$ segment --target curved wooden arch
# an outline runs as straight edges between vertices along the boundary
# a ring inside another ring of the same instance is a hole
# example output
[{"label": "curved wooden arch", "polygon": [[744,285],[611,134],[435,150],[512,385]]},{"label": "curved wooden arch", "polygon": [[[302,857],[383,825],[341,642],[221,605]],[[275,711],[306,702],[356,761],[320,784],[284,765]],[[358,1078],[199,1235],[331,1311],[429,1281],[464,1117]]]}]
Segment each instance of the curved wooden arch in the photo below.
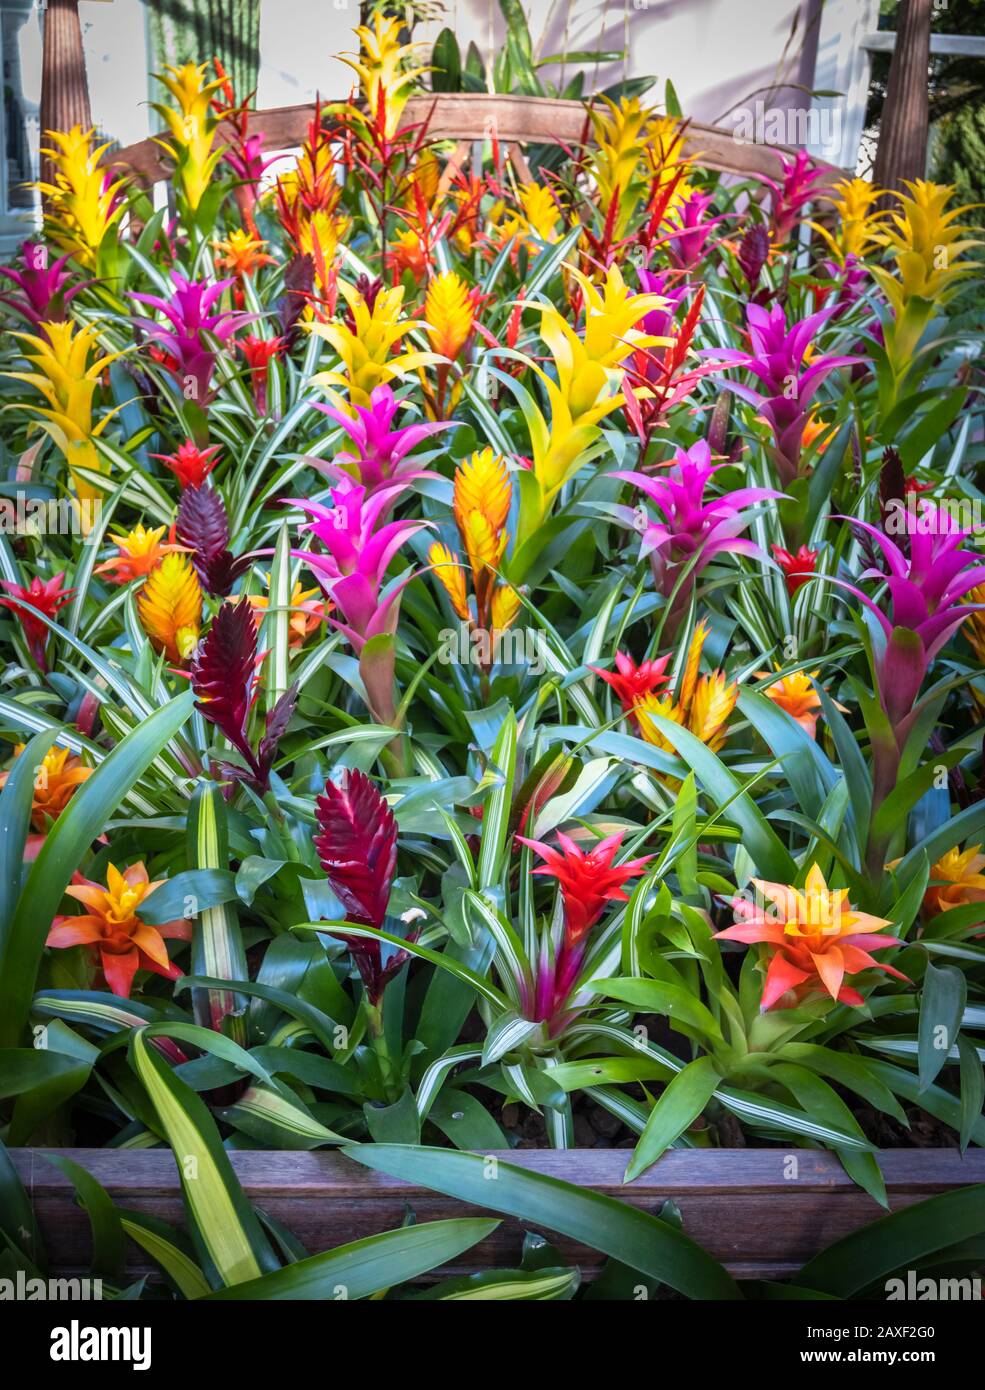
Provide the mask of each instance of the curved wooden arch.
[{"label": "curved wooden arch", "polygon": [[[408,100],[401,123],[404,127],[426,123],[430,138],[468,143],[493,138],[516,155],[523,144],[580,145],[586,131],[586,108],[582,102],[550,98],[477,93],[419,95]],[[739,142],[732,131],[691,122],[687,127],[681,149],[709,169],[765,181],[782,177],[781,158],[795,158],[797,151],[791,147]],[[302,144],[315,111],[314,103],[261,110],[251,114],[250,134],[263,134],[266,151],[288,150]],[[150,138],[106,155],[107,162],[127,172],[148,187],[170,176],[172,166],[163,148]],[[830,171],[832,179],[845,176],[843,170],[814,161]]]}]

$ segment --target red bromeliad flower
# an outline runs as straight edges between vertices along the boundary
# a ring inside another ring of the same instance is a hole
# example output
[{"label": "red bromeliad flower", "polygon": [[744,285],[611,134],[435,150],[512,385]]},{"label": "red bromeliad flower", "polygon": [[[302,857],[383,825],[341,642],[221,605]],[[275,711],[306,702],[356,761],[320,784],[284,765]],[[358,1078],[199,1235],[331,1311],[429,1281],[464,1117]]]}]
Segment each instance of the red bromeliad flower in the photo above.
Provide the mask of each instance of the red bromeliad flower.
[{"label": "red bromeliad flower", "polygon": [[669,654],[655,661],[646,659],[638,667],[628,654],[618,650],[615,657],[616,671],[610,672],[594,666],[587,668],[612,687],[620,701],[624,712],[632,718],[636,707],[645,695],[658,691],[667,681],[666,669],[671,659]]},{"label": "red bromeliad flower", "polygon": [[579,943],[601,916],[608,901],[629,901],[622,884],[639,875],[654,856],[650,855],[619,865],[612,864],[623,838],[623,831],[599,841],[587,855],[567,835],[559,831],[557,837],[561,850],[554,849],[542,842],[515,837],[538,853],[545,862],[533,871],[535,875],[554,877],[560,885],[564,904],[566,939],[572,945]]},{"label": "red bromeliad flower", "polygon": [[258,414],[262,416],[267,413],[267,383],[270,364],[274,357],[280,354],[284,345],[284,338],[278,337],[264,339],[250,333],[239,340],[238,345],[250,370],[253,393]]},{"label": "red bromeliad flower", "polygon": [[[315,804],[319,831],[313,842],[330,885],[352,923],[381,929],[384,923],[397,861],[397,826],[392,812],[372,781],[358,770],[345,772],[339,785],[329,783]],[[364,984],[369,1004],[377,1009],[386,985],[408,959],[408,952],[389,947],[375,939],[357,937],[335,932],[348,946]],[[390,952],[384,963],[383,950]]]},{"label": "red bromeliad flower", "polygon": [[186,440],[173,455],[156,454],[150,456],[160,460],[174,473],[183,489],[189,487],[200,487],[214,467],[217,461],[215,457],[220,451],[220,445],[200,449],[190,440]]},{"label": "red bromeliad flower", "polygon": [[181,918],[155,927],[143,922],[136,913],[141,903],[162,881],[151,882],[143,861],[120,873],[112,864],[108,865],[106,888],[75,873],[66,894],[82,903],[89,910],[84,915],[55,917],[45,943],[53,948],[67,948],[79,945],[89,946],[101,967],[110,991],[128,999],[137,969],[146,969],[174,981],[183,973],[169,959],[164,938],[192,939],[192,924]]},{"label": "red bromeliad flower", "polygon": [[788,593],[792,598],[797,591],[816,571],[816,565],[819,551],[810,550],[806,545],[802,545],[795,555],[777,545],[773,545],[771,549],[776,560],[784,575]]},{"label": "red bromeliad flower", "polygon": [[46,652],[49,630],[44,623],[17,600],[22,600],[50,618],[54,618],[57,613],[70,599],[75,590],[61,588],[65,575],[63,570],[46,582],[36,576],[32,578],[29,585],[25,587],[8,580],[0,581],[8,596],[0,598],[0,606],[7,608],[18,617],[31,655],[41,672],[47,672]]},{"label": "red bromeliad flower", "polygon": [[545,862],[534,870],[534,874],[555,878],[561,887],[565,930],[564,939],[554,963],[542,955],[538,966],[534,997],[524,1000],[524,1013],[528,1018],[548,1022],[552,1032],[560,1031],[570,1015],[563,1008],[582,963],[590,930],[598,922],[609,901],[625,902],[629,899],[622,885],[639,875],[654,856],[650,855],[618,865],[613,863],[623,837],[621,832],[601,840],[587,855],[567,836],[558,830],[559,851],[543,843],[517,835],[515,839],[536,851]]},{"label": "red bromeliad flower", "polygon": [[234,557],[228,549],[229,533],[227,513],[221,496],[210,484],[199,487],[189,487],[183,490],[178,509],[175,529],[178,543],[191,553],[193,565],[203,587],[213,596],[228,597],[235,583],[252,563],[248,556]]}]

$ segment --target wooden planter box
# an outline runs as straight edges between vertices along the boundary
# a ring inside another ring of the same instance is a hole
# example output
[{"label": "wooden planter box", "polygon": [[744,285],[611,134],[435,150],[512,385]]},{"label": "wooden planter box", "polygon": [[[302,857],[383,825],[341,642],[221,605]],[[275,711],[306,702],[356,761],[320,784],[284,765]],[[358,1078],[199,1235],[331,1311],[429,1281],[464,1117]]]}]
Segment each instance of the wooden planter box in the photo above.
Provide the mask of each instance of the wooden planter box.
[{"label": "wooden planter box", "polygon": [[[621,1181],[629,1154],[620,1150],[522,1150],[497,1154],[502,1161],[578,1184],[655,1213],[667,1198],[679,1206],[686,1232],[739,1278],[788,1277],[826,1246],[883,1215],[881,1207],[849,1179],[834,1156],[823,1151],[746,1150],[672,1151],[629,1186]],[[335,1152],[231,1152],[231,1162],[250,1200],[293,1232],[314,1253],[401,1225],[409,1205],[421,1222],[477,1212],[466,1204],[366,1168]],[[97,1178],[120,1205],[183,1225],[183,1207],[175,1162],[169,1150],[77,1150],[63,1151]],[[15,1167],[32,1198],[52,1265],[61,1273],[82,1273],[88,1266],[91,1246],[88,1219],[67,1179],[35,1150],[11,1150]],[[884,1151],[879,1158],[894,1211],[936,1194],[985,1181],[985,1150],[905,1149]],[[494,1234],[455,1263],[454,1272],[461,1274],[519,1262],[522,1224],[507,1217]],[[556,1243],[587,1275],[598,1268],[604,1257],[562,1237]],[[142,1251],[130,1244],[128,1270],[135,1277],[154,1268]]]}]

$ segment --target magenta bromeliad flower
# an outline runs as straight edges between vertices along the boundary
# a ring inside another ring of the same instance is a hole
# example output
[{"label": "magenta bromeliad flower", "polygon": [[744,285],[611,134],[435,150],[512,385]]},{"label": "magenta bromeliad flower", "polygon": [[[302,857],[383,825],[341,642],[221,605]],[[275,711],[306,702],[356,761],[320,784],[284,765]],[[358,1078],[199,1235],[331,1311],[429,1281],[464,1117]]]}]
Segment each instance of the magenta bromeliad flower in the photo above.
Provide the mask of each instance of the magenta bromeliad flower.
[{"label": "magenta bromeliad flower", "polygon": [[172,274],[174,290],[170,300],[135,292],[132,297],[154,309],[170,322],[170,329],[150,318],[134,318],[134,325],[141,328],[149,338],[167,353],[174,373],[179,379],[185,396],[204,406],[211,397],[211,381],[217,355],[214,348],[202,334],[207,334],[223,344],[241,327],[254,319],[255,315],[230,310],[210,311],[225,290],[235,284],[231,278],[211,284],[187,280],[175,270]]},{"label": "magenta bromeliad flower", "polygon": [[401,593],[413,576],[413,570],[383,590],[385,571],[400,547],[427,523],[406,519],[379,524],[407,486],[405,482],[382,487],[368,498],[364,487],[349,482],[331,491],[334,508],[298,499],[287,499],[312,517],[301,529],[312,533],[323,549],[316,551],[293,551],[311,567],[323,588],[345,620],[329,619],[348,639],[360,659],[360,670],[371,712],[379,723],[388,724],[395,718],[393,699],[394,648],[375,647],[363,656],[370,638],[396,633]]},{"label": "magenta bromeliad flower", "polygon": [[798,476],[804,433],[814,396],[830,373],[840,366],[854,365],[860,358],[849,356],[832,356],[814,350],[815,340],[823,326],[837,313],[837,305],[830,305],[789,327],[782,306],[776,305],[769,311],[757,304],[749,304],[746,310],[750,350],[726,349],[708,349],[703,354],[710,359],[747,368],[761,384],[762,389],[729,382],[729,390],[754,405],[773,431],[775,446],[771,453],[781,483],[787,485]]},{"label": "magenta bromeliad flower", "polygon": [[890,617],[856,585],[845,585],[873,613],[885,637],[885,647],[875,662],[880,701],[902,747],[912,722],[911,715],[922,684],[933,660],[965,619],[977,610],[977,605],[961,601],[968,592],[985,581],[985,566],[979,553],[961,546],[970,533],[960,529],[951,514],[926,501],[915,525],[907,527],[909,554],[880,529],[853,518],[852,524],[863,529],[881,549],[889,574],[871,566],[859,579],[876,578],[886,583],[890,602]]},{"label": "magenta bromeliad flower", "polygon": [[0,274],[19,289],[20,294],[0,294],[0,302],[12,309],[28,322],[38,333],[43,334],[42,324],[65,321],[67,304],[93,281],[84,281],[71,285],[72,274],[64,269],[71,256],[65,255],[49,263],[47,249],[43,244],[25,241],[20,249],[24,269],[0,265]]},{"label": "magenta bromeliad flower", "polygon": [[[662,466],[666,471],[654,476],[632,471],[618,471],[612,476],[633,483],[652,501],[659,515],[656,521],[647,516],[642,531],[641,559],[649,555],[657,587],[669,599],[677,585],[684,567],[693,561],[693,567],[679,589],[674,610],[682,615],[697,577],[716,555],[723,552],[761,557],[763,551],[752,541],[739,536],[751,522],[754,514],[746,509],[752,504],[784,495],[771,489],[756,487],[741,488],[709,499],[705,497],[708,481],[727,463],[712,464],[708,441],[699,441],[686,451],[678,448],[675,459]],[[674,626],[668,616],[669,634]]]},{"label": "magenta bromeliad flower", "polygon": [[315,407],[337,423],[351,439],[355,452],[338,453],[332,461],[306,459],[317,469],[344,482],[353,478],[365,489],[367,497],[397,481],[405,484],[423,478],[435,478],[441,475],[416,466],[409,454],[426,438],[450,427],[450,422],[418,423],[396,429],[391,428],[399,405],[389,384],[381,384],[371,392],[369,408],[357,405],[348,410],[315,402]]},{"label": "magenta bromeliad flower", "polygon": [[803,150],[799,150],[794,160],[780,159],[784,175],[782,185],[766,179],[772,189],[771,228],[774,245],[783,246],[789,241],[801,223],[805,206],[817,198],[822,190],[816,184],[824,177],[823,170],[813,164],[808,154]]},{"label": "magenta bromeliad flower", "polygon": [[708,241],[715,229],[724,219],[724,215],[708,218],[706,214],[714,199],[711,195],[694,193],[673,212],[672,231],[661,240],[676,268],[689,271],[695,268],[705,255]]}]

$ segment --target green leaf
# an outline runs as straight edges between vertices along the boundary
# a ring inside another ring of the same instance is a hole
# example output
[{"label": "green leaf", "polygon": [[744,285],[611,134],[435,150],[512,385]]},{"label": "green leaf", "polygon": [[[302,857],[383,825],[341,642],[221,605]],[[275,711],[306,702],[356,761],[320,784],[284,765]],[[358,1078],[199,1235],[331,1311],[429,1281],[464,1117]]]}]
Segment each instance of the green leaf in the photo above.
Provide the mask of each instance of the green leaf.
[{"label": "green leaf", "polygon": [[262,1277],[209,1294],[209,1299],[280,1300],[311,1300],[323,1302],[362,1299],[422,1275],[454,1259],[493,1232],[500,1223],[492,1219],[463,1218],[416,1224],[369,1237],[299,1261]]},{"label": "green leaf", "polygon": [[30,827],[30,819],[37,770],[57,737],[54,730],[44,730],[31,739],[8,773],[0,797],[0,955],[1,959],[12,922],[21,884],[24,851]]},{"label": "green leaf", "polygon": [[967,985],[964,973],[955,966],[945,965],[939,967],[928,961],[923,981],[918,1030],[918,1057],[920,1090],[925,1089],[935,1080],[955,1043],[966,1001]]},{"label": "green leaf", "polygon": [[147,1090],[175,1156],[191,1230],[226,1286],[257,1279],[264,1271],[276,1268],[277,1259],[241,1188],[208,1109],[192,1089],[178,1077],[146,1039],[144,1029],[134,1032],[130,1044],[130,1063]]},{"label": "green leaf", "polygon": [[517,723],[513,710],[508,709],[492,750],[484,778],[493,781],[492,790],[484,802],[481,841],[477,872],[477,883],[480,891],[498,884],[509,853],[508,828],[516,766]]},{"label": "green leaf", "polygon": [[122,1284],[125,1277],[126,1256],[124,1231],[114,1204],[104,1187],[83,1167],[63,1154],[46,1151],[43,1156],[63,1173],[73,1185],[89,1217],[93,1244],[91,1275],[113,1283]]},{"label": "green leaf", "polygon": [[966,1037],[958,1035],[957,1044],[959,1054],[961,1111],[960,1146],[962,1154],[970,1142],[975,1124],[980,1121],[985,1103],[985,1074],[977,1048]]},{"label": "green leaf", "polygon": [[547,1267],[528,1270],[492,1270],[446,1281],[411,1296],[413,1301],[554,1301],[569,1299],[577,1290],[580,1283],[580,1274],[577,1268],[554,1268]]},{"label": "green leaf", "polygon": [[793,1283],[846,1299],[898,1270],[915,1267],[918,1262],[949,1246],[985,1232],[985,1185],[977,1185],[933,1197],[877,1220],[830,1246],[801,1269]]},{"label": "green leaf", "polygon": [[704,1110],[722,1079],[710,1057],[701,1057],[691,1062],[669,1082],[654,1106],[625,1173],[624,1181],[628,1182],[637,1177],[654,1163]]},{"label": "green leaf", "polygon": [[60,907],[64,891],[92,844],[124,797],[189,717],[195,700],[192,692],[188,691],[154,712],[120,742],[75,793],[51,829],[28,876],[0,960],[0,1046],[16,1045],[23,1032],[48,930]]},{"label": "green leaf", "polygon": [[373,1139],[382,1143],[418,1143],[420,1138],[420,1119],[415,1098],[408,1086],[397,1101],[387,1106],[380,1106],[367,1103],[364,1110],[367,1126]]},{"label": "green leaf", "polygon": [[608,997],[623,1001],[637,1009],[666,1016],[672,1024],[679,1023],[696,1030],[715,1044],[724,1046],[724,1039],[718,1024],[706,1006],[683,986],[663,981],[640,978],[594,980],[591,987]]},{"label": "green leaf", "polygon": [[511,1215],[526,1223],[561,1234],[605,1253],[695,1299],[736,1299],[740,1294],[728,1271],[685,1235],[649,1214],[598,1193],[478,1155],[432,1148],[385,1145],[355,1145],[342,1150],[347,1156],[371,1168],[485,1208]]},{"label": "green leaf", "polygon": [[147,1214],[121,1209],[120,1218],[124,1232],[158,1264],[185,1299],[195,1299],[206,1295],[211,1291],[208,1283],[193,1257],[185,1237],[180,1233],[171,1229],[166,1222]]}]

